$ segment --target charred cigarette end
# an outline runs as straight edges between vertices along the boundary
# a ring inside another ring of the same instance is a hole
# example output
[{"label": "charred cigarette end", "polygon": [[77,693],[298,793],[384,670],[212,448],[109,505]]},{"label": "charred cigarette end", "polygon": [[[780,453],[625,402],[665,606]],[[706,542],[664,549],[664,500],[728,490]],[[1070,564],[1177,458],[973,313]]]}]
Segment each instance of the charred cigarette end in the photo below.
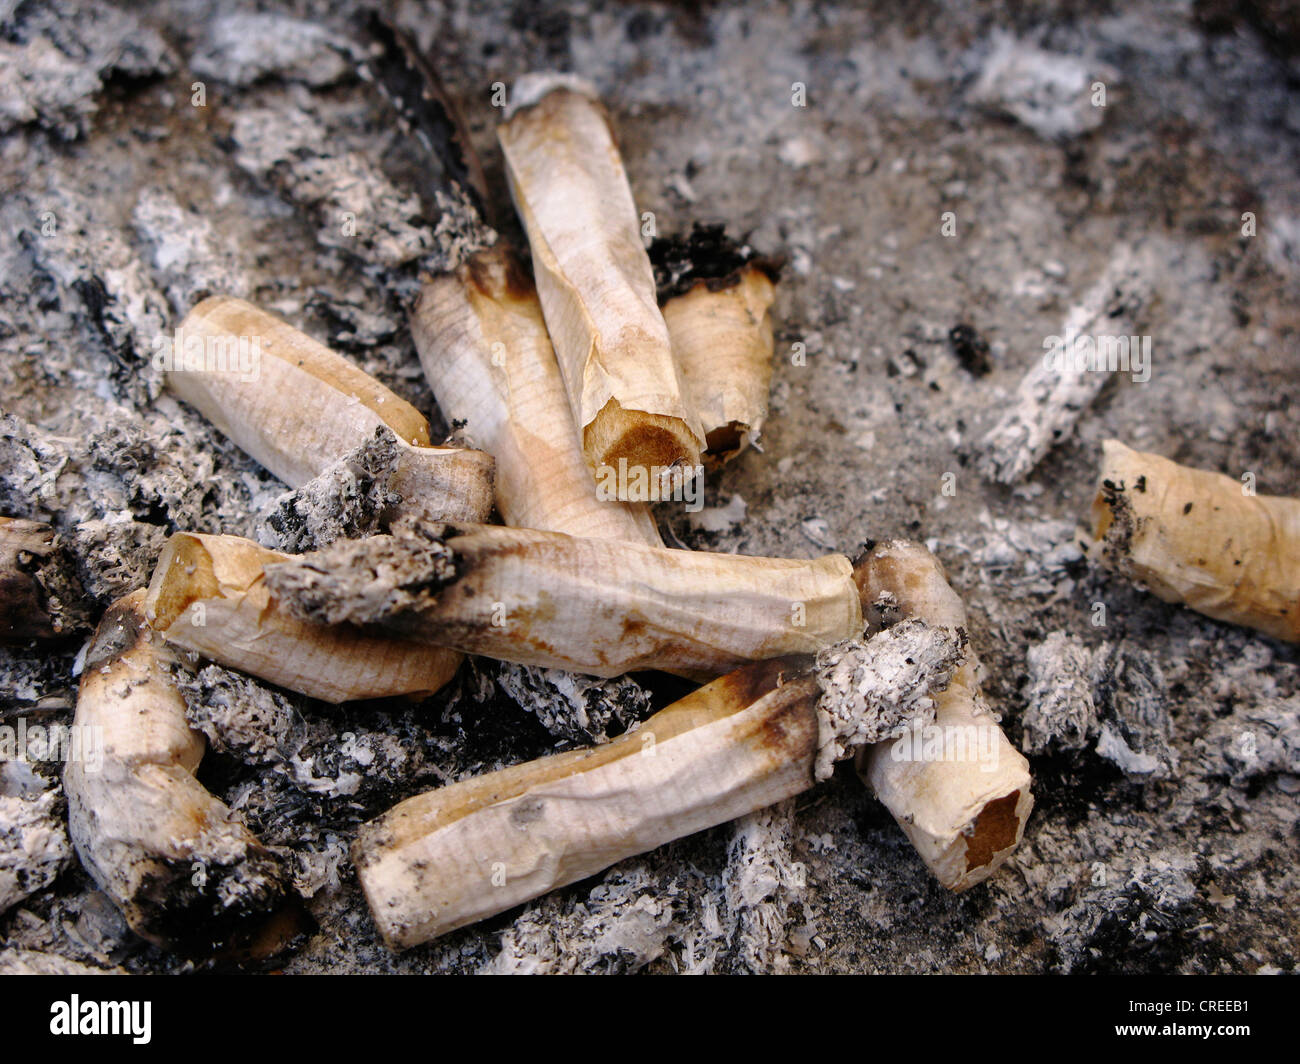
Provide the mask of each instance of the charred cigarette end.
[{"label": "charred cigarette end", "polygon": [[265,579],[265,567],[290,558],[238,537],[180,533],[170,538],[160,557],[144,603],[148,618],[166,640],[226,666],[249,673],[267,681],[330,703],[387,696],[430,694],[446,684],[458,666],[461,655],[394,638],[369,635],[350,627],[330,627],[307,623],[293,616],[272,594]]},{"label": "charred cigarette end", "polygon": [[815,706],[819,689],[800,661],[766,661],[734,671],[660,712],[637,729],[603,746],[560,754],[468,780],[408,800],[362,829],[352,850],[358,876],[383,939],[393,950],[409,948],[598,872],[619,860],[778,802],[810,787],[818,734]]},{"label": "charred cigarette end", "polygon": [[521,664],[560,668],[602,677],[642,669],[689,670],[718,675],[747,662],[793,653],[811,653],[862,633],[861,609],[847,558],[836,555],[805,561],[679,551],[523,529],[482,526],[423,525],[360,541],[336,543],[327,550],[267,565],[266,580],[271,593],[299,618],[311,623],[376,625],[401,636]]},{"label": "charred cigarette end", "polygon": [[815,776],[818,781],[830,778],[834,764],[863,747],[899,737],[909,727],[934,721],[935,705],[930,692],[945,688],[964,657],[965,641],[961,634],[912,618],[864,640],[849,640],[816,654],[816,674],[823,694],[818,704],[820,737]]},{"label": "charred cigarette end", "polygon": [[653,518],[645,505],[611,503],[597,498],[558,364],[532,281],[507,247],[498,246],[474,256],[455,271],[429,280],[423,287],[410,324],[426,376],[446,419],[464,422],[471,437],[496,458],[496,503],[506,525],[662,546]]},{"label": "charred cigarette end", "polygon": [[663,305],[701,285],[709,291],[719,292],[739,284],[747,271],[759,272],[775,286],[785,265],[785,257],[762,255],[749,246],[727,236],[723,224],[706,225],[696,222],[687,236],[661,237],[653,240],[648,253],[654,272],[659,303]]},{"label": "charred cigarette end", "polygon": [[103,764],[69,760],[63,777],[69,803],[69,831],[78,856],[92,878],[122,912],[129,926],[145,939],[188,955],[238,960],[265,957],[283,948],[305,927],[305,918],[289,888],[289,877],[279,858],[261,845],[229,808],[206,791],[193,776],[204,753],[204,739],[187,724],[184,703],[171,673],[175,658],[146,621],[142,589],[119,601],[105,613],[88,652],[78,700],[75,724],[103,735]]},{"label": "charred cigarette end", "polygon": [[760,432],[767,414],[774,342],[769,310],[775,294],[771,281],[761,270],[745,267],[734,285],[714,291],[702,283],[664,303],[663,310],[686,391],[706,432],[706,456],[721,463],[737,455]]},{"label": "charred cigarette end", "polygon": [[962,891],[986,879],[1016,850],[1033,803],[1028,762],[1006,738],[980,692],[978,659],[966,641],[967,610],[949,584],[938,560],[920,544],[899,540],[877,543],[855,565],[855,576],[869,623],[877,628],[916,618],[957,635],[965,651],[946,688],[934,695],[935,710],[933,723],[917,722],[898,739],[864,749],[858,756],[858,771],[898,822],[938,881],[953,891]]},{"label": "charred cigarette end", "polygon": [[1184,604],[1214,619],[1247,626],[1284,641],[1300,640],[1300,500],[1251,494],[1243,482],[1224,475],[1185,467],[1157,455],[1134,451],[1112,439],[1104,442],[1097,494],[1092,504],[1093,540],[1089,553],[1101,564],[1144,586],[1165,602]]},{"label": "charred cigarette end", "polygon": [[[498,128],[512,194],[530,242],[538,294],[591,472],[617,467],[620,460],[659,479],[659,471],[697,468],[705,435],[683,389],[666,324],[657,306],[653,271],[641,239],[637,212],[606,114],[590,88],[559,77],[536,76],[517,84],[511,116]],[[636,501],[615,484],[618,500]]]},{"label": "charred cigarette end", "polygon": [[83,592],[75,572],[75,565],[63,549],[53,529],[48,524],[0,516],[0,643],[21,642],[32,639],[56,638],[86,627]]},{"label": "charred cigarette end", "polygon": [[[1152,246],[1117,246],[1098,279],[1067,312],[1057,334],[1049,338],[1048,354],[1028,370],[1017,387],[1016,395],[982,439],[976,465],[988,480],[1011,485],[1025,478],[1051,449],[1069,438],[1082,414],[1088,409],[1111,374],[1093,371],[1096,360],[1080,356],[1080,351],[1092,351],[1091,345],[1137,329],[1136,324],[1153,296],[1152,278],[1159,275]],[[1096,353],[1102,367],[1130,372],[1139,383],[1149,377],[1149,349],[1139,344],[1139,336],[1121,336],[1122,346],[1109,346],[1109,354]]]}]

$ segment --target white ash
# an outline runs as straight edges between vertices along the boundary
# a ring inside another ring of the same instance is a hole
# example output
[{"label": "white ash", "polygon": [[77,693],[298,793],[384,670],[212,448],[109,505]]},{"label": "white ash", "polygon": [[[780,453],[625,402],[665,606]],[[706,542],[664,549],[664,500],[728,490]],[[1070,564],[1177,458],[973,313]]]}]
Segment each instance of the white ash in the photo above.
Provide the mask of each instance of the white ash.
[{"label": "white ash", "polygon": [[199,76],[232,85],[247,86],[271,76],[303,82],[317,89],[344,80],[353,66],[339,48],[345,39],[322,24],[277,13],[236,12],[213,18],[190,61],[191,70]]},{"label": "white ash", "polygon": [[338,890],[350,865],[349,842],[347,838],[334,833],[326,833],[321,849],[300,848],[295,853],[294,885],[299,894],[306,898],[312,898],[322,892],[333,892]]},{"label": "white ash", "polygon": [[1140,781],[1177,776],[1180,759],[1174,747],[1169,685],[1155,656],[1138,647],[1125,643],[1105,642],[1091,649],[1078,639],[1057,630],[1028,651],[1028,685],[1024,696],[1027,708],[1022,719],[1025,751],[1034,754],[1085,749],[1095,742],[1095,753],[1119,767],[1129,778]]},{"label": "white ash", "polygon": [[411,262],[427,254],[433,246],[433,237],[423,218],[419,196],[397,189],[379,169],[357,151],[329,155],[323,147],[330,143],[329,131],[306,111],[250,107],[236,115],[232,128],[236,162],[256,179],[275,185],[289,200],[312,211],[317,225],[317,240],[324,246],[342,249],[374,265],[391,268]]},{"label": "white ash", "polygon": [[1269,706],[1255,706],[1237,710],[1230,716],[1216,721],[1205,735],[1194,742],[1206,774],[1228,778],[1234,787],[1243,788],[1255,780],[1277,774],[1283,790],[1289,793],[1300,793],[1300,696]]},{"label": "white ash", "polygon": [[1135,250],[1120,244],[1096,282],[1068,312],[1057,333],[1067,358],[1051,359],[1044,348],[1035,354],[1032,366],[1019,383],[1014,400],[980,442],[977,464],[985,478],[1008,485],[1023,479],[1053,447],[1065,441],[1081,415],[1113,375],[1089,369],[1072,356],[1078,336],[1127,335],[1135,331],[1137,321],[1152,297],[1152,278],[1159,274],[1149,244]]},{"label": "white ash", "polygon": [[1093,694],[1093,651],[1080,640],[1061,631],[1054,631],[1042,642],[1030,647],[1027,657],[1029,685],[1025,697],[1027,708],[1022,719],[1024,751],[1030,754],[1044,753],[1051,749],[1083,749],[1096,737],[1101,727]]},{"label": "white ash", "polygon": [[[176,684],[186,700],[187,721],[207,738],[213,749],[256,770],[256,778],[242,780],[225,799],[257,824],[257,833],[269,844],[292,845],[297,852],[304,839],[301,815],[306,809],[317,809],[312,836],[319,834],[326,803],[342,799],[353,800],[348,813],[341,807],[329,814],[341,824],[353,824],[409,794],[502,767],[520,758],[477,760],[470,754],[463,729],[452,735],[436,710],[422,704],[390,709],[380,722],[333,707],[321,709],[306,699],[290,695],[236,672],[208,663],[191,675],[178,668]],[[460,691],[455,680],[444,708],[444,715],[452,713]],[[522,759],[538,754],[529,747]]]},{"label": "white ash", "polygon": [[[156,410],[133,414],[118,405],[106,407],[96,429],[86,439],[54,436],[21,419],[0,413],[0,513],[48,521],[63,533],[90,521],[103,520],[105,525],[87,535],[87,548],[112,541],[114,550],[123,551],[132,540],[143,542],[148,534],[107,527],[130,520],[198,531],[243,532],[246,518],[236,511],[226,524],[208,503],[216,481],[214,454],[209,449],[195,449],[193,437],[172,424]],[[232,501],[246,502],[247,490],[230,480]],[[75,537],[66,537],[70,550],[78,546]]]},{"label": "white ash", "polygon": [[578,75],[547,71],[535,71],[518,76],[510,87],[509,97],[503,118],[508,121],[519,111],[533,106],[552,92],[564,90],[587,96],[598,104],[602,103],[599,91],[591,81]]},{"label": "white ash", "polygon": [[[793,858],[794,804],[788,801],[735,821],[722,875],[705,876],[693,866],[660,854],[652,867],[639,858],[609,870],[598,885],[587,892],[555,892],[531,904],[501,936],[501,948],[481,971],[498,974],[630,973],[652,964],[688,975],[720,971],[765,973],[789,970],[802,949],[797,939],[811,927],[805,866]],[[795,912],[802,911],[803,921],[795,925]]]},{"label": "white ash", "polygon": [[1000,31],[993,37],[991,50],[969,95],[972,102],[1013,117],[1045,139],[1065,141],[1100,127],[1106,115],[1106,106],[1094,106],[1092,85],[1100,80],[1110,94],[1118,79],[1117,72],[1107,65],[1071,55],[1049,52]]},{"label": "white ash", "polygon": [[56,784],[35,795],[9,792],[6,775],[0,776],[0,913],[32,894],[50,885],[71,862],[72,851],[64,824],[64,804],[61,789]]},{"label": "white ash", "polygon": [[190,679],[183,677],[177,683],[187,703],[187,720],[208,738],[215,750],[232,755],[252,766],[269,765],[299,792],[330,798],[357,795],[365,785],[376,789],[411,769],[412,759],[397,738],[382,732],[340,731],[327,725],[306,721],[286,696],[247,677],[215,665],[207,665]]},{"label": "white ash", "polygon": [[1107,937],[1120,935],[1149,943],[1152,949],[1192,927],[1196,914],[1195,859],[1185,852],[1169,851],[1137,860],[1127,872],[1113,860],[1097,863],[1100,870],[1093,871],[1083,897],[1059,914],[1043,920],[1049,944],[1056,949],[1058,970],[1068,972],[1104,969],[1109,960],[1099,946]]},{"label": "white ash", "polygon": [[792,908],[796,905],[806,906],[807,869],[793,857],[794,801],[788,800],[735,821],[722,882],[728,926],[730,952],[738,969],[755,974],[777,973],[789,970],[791,959],[788,947]]},{"label": "white ash", "polygon": [[896,623],[865,641],[849,640],[820,651],[817,656],[817,679],[822,691],[818,704],[819,742],[814,772],[817,781],[831,777],[834,762],[847,757],[860,746],[899,737],[915,722],[932,722],[935,708],[929,693],[944,688],[965,655],[965,635],[930,626],[917,618]]},{"label": "white ash", "polygon": [[1077,524],[1069,520],[1048,519],[1017,521],[991,515],[987,509],[982,509],[977,517],[981,532],[973,537],[971,560],[980,578],[987,586],[997,587],[1009,578],[1015,579],[1019,594],[1047,595],[1058,594],[1072,586],[1067,574],[1069,567],[1083,560],[1084,554],[1077,540]]},{"label": "white ash", "polygon": [[215,665],[207,665],[191,676],[182,671],[178,675],[178,687],[186,701],[186,715],[190,725],[204,735],[215,751],[232,754],[248,764],[263,764],[283,759],[289,752],[292,739],[299,726],[296,712],[287,698],[247,677]]},{"label": "white ash", "polygon": [[392,534],[371,536],[363,540],[339,540],[321,552],[266,566],[267,585],[295,616],[312,623],[386,624],[413,610],[456,577],[457,555],[446,539],[455,535],[453,527],[427,522],[397,524]]},{"label": "white ash", "polygon": [[102,84],[97,72],[65,54],[43,37],[38,37],[22,46],[0,41],[0,132],[7,132],[21,125],[37,122],[69,141],[85,133],[89,117],[98,109],[95,96]]},{"label": "white ash", "polygon": [[689,512],[686,517],[690,527],[698,531],[716,533],[725,531],[744,522],[747,511],[747,504],[743,497],[738,493],[733,495],[725,505],[704,508],[697,512]]},{"label": "white ash", "polygon": [[346,454],[317,476],[300,487],[282,494],[261,510],[254,535],[262,546],[296,555],[321,548],[339,539],[354,539],[381,531],[386,527],[386,516],[403,500],[400,495],[389,490],[388,485],[399,458],[397,436],[385,426],[379,426],[371,439]]},{"label": "white ash", "polygon": [[[390,341],[402,329],[404,316],[386,306],[376,304],[373,297],[358,287],[317,305],[337,326],[331,337],[331,345],[343,350],[363,350]],[[413,371],[412,376],[422,376],[422,371],[417,363],[405,368]]]},{"label": "white ash", "polygon": [[522,709],[535,714],[544,728],[558,739],[585,745],[603,742],[626,731],[631,725],[647,718],[652,710],[649,695],[634,679],[625,676],[605,679],[555,669],[500,662],[495,681]]},{"label": "white ash", "polygon": [[177,69],[174,54],[156,30],[125,11],[112,6],[54,2],[27,3],[0,18],[6,40],[0,40],[0,134],[22,125],[35,124],[69,141],[84,135],[99,107],[98,94],[106,79],[117,73],[136,78],[167,74]]},{"label": "white ash", "polygon": [[1102,724],[1096,753],[1116,764],[1127,775],[1138,780],[1171,778],[1178,775],[1180,758],[1172,744],[1173,724],[1169,708],[1171,695],[1157,658],[1151,653],[1137,646],[1104,644],[1096,653],[1093,667],[1094,689]]},{"label": "white ash", "polygon": [[1278,212],[1267,226],[1265,237],[1265,247],[1269,261],[1283,274],[1294,276],[1300,272],[1300,217]]},{"label": "white ash", "polygon": [[35,643],[30,647],[0,646],[0,709],[71,711],[75,704],[75,681],[71,678],[70,667],[74,651],[67,648],[58,649],[44,643]]},{"label": "white ash", "polygon": [[148,583],[154,565],[167,537],[167,529],[161,526],[132,519],[126,511],[120,511],[99,519],[82,522],[67,531],[67,541],[77,561],[77,573],[86,593],[103,609],[122,596]]},{"label": "white ash", "polygon": [[80,308],[80,314],[110,356],[107,375],[100,368],[98,377],[110,376],[119,394],[141,406],[157,397],[162,387],[162,373],[151,365],[155,339],[163,334],[170,314],[166,301],[126,233],[106,217],[111,208],[74,191],[66,179],[53,171],[43,191],[29,191],[13,196],[3,210],[3,222],[19,232],[37,267],[56,283],[63,305]]},{"label": "white ash", "polygon": [[298,108],[276,109],[263,107],[243,109],[234,119],[231,136],[236,145],[235,161],[255,178],[278,189],[287,199],[312,213],[317,226],[317,239],[322,246],[340,249],[374,266],[389,270],[410,264],[433,273],[452,269],[470,253],[494,242],[495,234],[480,223],[476,212],[460,197],[441,192],[434,195],[439,216],[432,226],[418,195],[398,189],[368,158],[356,151],[327,152],[324,147],[331,142],[329,130],[307,111]]},{"label": "white ash", "polygon": [[[670,953],[672,942],[680,942],[688,932],[684,923],[692,891],[678,879],[662,882],[639,863],[620,866],[608,872],[583,902],[567,903],[563,894],[552,894],[531,905],[501,936],[501,949],[481,971],[486,974],[613,974],[634,972]],[[708,964],[689,948],[691,966]]]},{"label": "white ash", "polygon": [[169,299],[171,307],[178,315],[183,314],[203,298],[217,294],[246,298],[249,294],[248,274],[231,249],[230,241],[221,239],[208,217],[185,205],[166,190],[150,187],[142,190],[132,213],[133,228],[146,249],[154,277]]}]

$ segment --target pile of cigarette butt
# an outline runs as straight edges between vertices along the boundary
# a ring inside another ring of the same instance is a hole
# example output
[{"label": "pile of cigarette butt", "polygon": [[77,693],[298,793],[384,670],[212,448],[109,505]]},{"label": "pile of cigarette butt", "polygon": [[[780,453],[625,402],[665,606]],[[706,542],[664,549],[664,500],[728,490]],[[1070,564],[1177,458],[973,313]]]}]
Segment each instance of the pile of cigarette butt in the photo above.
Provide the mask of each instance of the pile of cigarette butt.
[{"label": "pile of cigarette butt", "polygon": [[[551,723],[563,750],[439,783],[366,820],[347,841],[349,860],[384,945],[401,952],[499,915],[682,838],[744,817],[751,824],[838,774],[857,779],[889,812],[906,842],[885,859],[919,861],[945,890],[961,893],[1011,871],[1035,802],[1029,762],[1000,726],[961,595],[923,541],[862,535],[862,551],[803,559],[692,551],[664,538],[655,513],[692,503],[726,464],[761,451],[776,353],[771,312],[784,263],[709,225],[656,240],[646,235],[609,116],[592,85],[570,74],[527,74],[510,86],[496,139],[525,248],[498,234],[488,187],[441,87],[402,35],[383,24],[364,68],[448,174],[444,195],[466,236],[441,268],[426,270],[408,300],[412,355],[453,435],[443,441],[419,411],[345,355],[236,293],[215,292],[191,303],[153,360],[167,391],[287,488],[260,515],[256,540],[195,526],[146,545],[153,566],[147,580],[125,579],[105,609],[87,588],[66,533],[20,514],[0,517],[0,642],[83,640],[73,731],[99,736],[101,758],[66,760],[66,841],[60,812],[35,806],[0,787],[0,837],[39,855],[14,874],[0,848],[0,911],[47,886],[73,856],[136,936],[182,958],[233,965],[269,963],[313,931],[299,869],[199,780],[208,746],[303,775],[266,736],[298,728],[281,693],[336,706],[378,699],[412,713],[492,660],[517,666],[518,697],[556,703],[540,687],[641,692],[635,678],[658,673],[681,698],[589,721],[573,698]],[[1085,554],[1099,568],[1214,619],[1300,643],[1300,500],[1256,494],[1231,477],[1105,441]],[[1021,483],[1100,387],[1100,374],[1036,367],[980,444],[979,471],[994,484]],[[1064,330],[1067,342],[1100,318],[1136,317],[1150,294],[1148,250],[1122,246]],[[195,691],[207,683],[258,714],[263,728],[240,739],[197,721]]]}]

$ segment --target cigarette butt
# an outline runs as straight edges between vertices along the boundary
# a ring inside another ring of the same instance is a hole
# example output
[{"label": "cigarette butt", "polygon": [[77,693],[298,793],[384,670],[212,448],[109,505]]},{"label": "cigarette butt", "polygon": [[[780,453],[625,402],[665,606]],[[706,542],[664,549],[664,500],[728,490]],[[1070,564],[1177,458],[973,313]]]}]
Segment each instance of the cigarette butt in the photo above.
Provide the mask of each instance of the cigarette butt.
[{"label": "cigarette butt", "polygon": [[411,329],[426,376],[446,419],[464,422],[470,437],[496,459],[496,504],[506,524],[585,537],[663,545],[647,505],[598,500],[533,282],[501,244],[470,259],[453,273],[440,275],[424,285],[411,320]]},{"label": "cigarette butt", "polygon": [[451,679],[462,657],[458,653],[400,639],[369,635],[349,627],[324,627],[303,622],[290,614],[266,585],[265,566],[291,558],[238,537],[179,533],[169,538],[155,569],[143,607],[154,629],[170,643],[269,682],[330,703],[387,696],[430,694]]},{"label": "cigarette butt", "polygon": [[1247,494],[1246,482],[1216,473],[1189,468],[1159,456],[1132,450],[1114,439],[1104,443],[1098,490],[1092,506],[1093,540],[1091,554],[1103,564],[1144,586],[1165,602],[1184,604],[1214,619],[1251,627],[1282,640],[1300,642],[1300,499]]},{"label": "cigarette butt", "polygon": [[652,717],[638,729],[600,747],[564,753],[453,784],[407,800],[361,829],[352,853],[367,900],[386,943],[393,949],[405,949],[586,877],[622,859],[778,802],[810,787],[818,737],[815,707],[819,689],[812,677],[788,678],[802,666],[786,661],[769,661],[745,667],[712,682]]},{"label": "cigarette butt", "polygon": [[0,643],[59,637],[84,626],[80,604],[83,594],[70,559],[64,555],[53,528],[46,523],[0,516]]},{"label": "cigarette butt", "polygon": [[662,307],[685,390],[706,434],[706,457],[724,463],[742,452],[760,432],[767,414],[774,342],[769,310],[775,295],[774,285],[762,269],[745,268],[733,285],[714,290],[702,282],[683,294],[669,299]]},{"label": "cigarette butt", "polygon": [[626,501],[653,501],[664,498],[681,477],[695,475],[704,441],[699,421],[685,401],[666,325],[657,304],[653,273],[641,239],[638,215],[606,114],[589,86],[571,79],[536,76],[516,84],[514,112],[498,129],[512,195],[530,242],[538,293],[580,433],[587,462],[594,475],[624,463],[650,472],[652,497],[641,500],[617,486],[617,498]]},{"label": "cigarette butt", "polygon": [[188,726],[184,702],[171,676],[173,654],[150,629],[144,615],[142,589],[116,602],[104,615],[86,654],[74,725],[103,758],[69,758],[64,771],[71,837],[82,865],[123,914],[132,930],[154,943],[191,952],[211,953],[213,947],[271,949],[266,932],[284,933],[292,924],[288,876],[279,859],[265,848],[228,807],[206,791],[194,776],[206,749],[202,736]]},{"label": "cigarette butt", "polygon": [[[904,623],[866,642],[848,641],[824,664],[807,656],[790,656],[744,666],[701,688],[652,717],[638,729],[599,747],[556,755],[471,779],[409,799],[362,828],[352,851],[358,874],[381,934],[392,948],[403,949],[506,909],[667,842],[769,806],[808,789],[829,775],[829,761],[853,755],[853,744],[897,733],[911,714],[928,705],[927,694],[948,681],[961,653],[957,639],[917,621]],[[850,692],[839,682],[849,660],[860,667]]]},{"label": "cigarette butt", "polygon": [[312,622],[378,625],[401,636],[521,664],[547,666],[608,677],[639,669],[688,670],[717,675],[744,663],[794,653],[810,653],[862,633],[861,609],[848,560],[839,554],[808,561],[671,550],[522,529],[428,524],[358,541],[341,541],[323,550],[267,566],[267,582],[272,594],[296,615]]},{"label": "cigarette butt", "polygon": [[706,463],[728,462],[758,437],[767,413],[772,369],[773,331],[769,312],[784,259],[779,256],[765,256],[727,236],[724,226],[695,223],[688,234],[654,239],[648,252],[655,274],[658,297],[687,397],[701,423],[706,439]]},{"label": "cigarette butt", "polygon": [[[964,659],[945,689],[935,694],[934,724],[913,727],[899,739],[864,748],[858,756],[858,771],[902,827],[926,865],[946,888],[960,892],[988,878],[1017,848],[1033,803],[1028,760],[1007,740],[983,697],[978,678],[979,660],[967,644]],[[919,543],[897,540],[878,544],[854,567],[866,613],[873,623],[889,623],[898,618],[916,618],[965,637],[967,617],[963,603],[949,585],[939,561]]]},{"label": "cigarette butt", "polygon": [[486,520],[492,506],[491,457],[471,449],[431,447],[427,422],[416,409],[347,360],[278,318],[239,299],[217,295],[196,305],[179,326],[165,370],[168,389],[200,412],[260,464],[292,487],[300,487],[372,437],[382,425],[395,432],[404,456],[393,476],[393,490],[403,495],[403,510],[436,519]]}]

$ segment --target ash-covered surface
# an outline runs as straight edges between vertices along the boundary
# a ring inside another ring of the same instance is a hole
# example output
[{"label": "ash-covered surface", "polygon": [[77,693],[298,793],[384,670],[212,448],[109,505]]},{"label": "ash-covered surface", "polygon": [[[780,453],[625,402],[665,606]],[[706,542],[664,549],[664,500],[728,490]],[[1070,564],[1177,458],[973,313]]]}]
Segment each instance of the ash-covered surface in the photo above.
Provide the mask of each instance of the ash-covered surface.
[{"label": "ash-covered surface", "polygon": [[[848,771],[783,807],[667,846],[525,907],[396,957],[379,944],[346,854],[355,825],[416,791],[616,731],[682,691],[657,678],[648,693],[596,691],[587,722],[572,726],[576,693],[474,661],[433,701],[329,708],[208,667],[187,686],[193,723],[212,740],[200,777],[291,863],[320,930],[281,963],[286,971],[1293,971],[1300,960],[1300,651],[1200,617],[1089,568],[1078,548],[1103,437],[1235,476],[1250,470],[1265,493],[1300,495],[1300,107],[1297,27],[1265,6],[1210,3],[821,5],[518,4],[479,1],[395,6],[466,110],[500,218],[510,216],[493,137],[492,86],[538,66],[568,68],[595,81],[612,113],[637,201],[665,235],[711,220],[755,248],[788,256],[776,307],[778,360],[764,441],[712,482],[705,515],[661,512],[670,533],[692,548],[809,556],[896,534],[924,538],[971,607],[970,642],[986,665],[986,691],[1016,743],[1032,750],[1036,803],[1020,852],[989,883],[952,897],[932,881],[897,826]],[[177,529],[252,535],[285,488],[161,388],[151,344],[201,295],[227,291],[279,313],[351,357],[440,424],[404,323],[419,271],[450,262],[484,237],[460,203],[431,191],[428,160],[348,56],[358,37],[328,3],[296,2],[269,16],[239,4],[8,2],[0,5],[0,513],[54,523],[95,608],[146,579],[162,537]],[[58,774],[5,772],[4,808],[21,801],[33,862],[6,880],[34,888],[0,916],[0,970],[88,967],[180,971],[189,963],[141,943],[61,846]],[[1047,419],[1056,442],[1033,468],[994,485],[980,470],[1004,468],[983,441],[1018,404],[1017,386],[1083,306],[1121,244],[1139,249],[1150,291],[1124,330],[1153,338],[1149,381],[1127,375],[1069,392]],[[71,720],[79,640],[0,651],[0,723]],[[1102,81],[1105,108],[1078,98]],[[514,700],[553,697],[554,712]]]}]

